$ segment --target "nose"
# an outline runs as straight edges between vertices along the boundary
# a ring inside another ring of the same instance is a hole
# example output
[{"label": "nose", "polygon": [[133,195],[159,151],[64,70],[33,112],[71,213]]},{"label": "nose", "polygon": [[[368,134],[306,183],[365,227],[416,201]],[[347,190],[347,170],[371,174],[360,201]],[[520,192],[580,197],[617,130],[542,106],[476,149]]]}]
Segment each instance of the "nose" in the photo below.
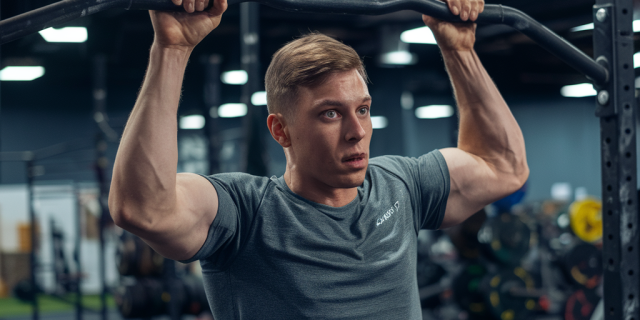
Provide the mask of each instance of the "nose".
[{"label": "nose", "polygon": [[359,119],[355,114],[345,118],[346,133],[345,136],[345,141],[356,141],[356,142],[361,140],[366,136],[366,132],[363,126],[363,121],[371,121],[368,117],[365,119]]}]

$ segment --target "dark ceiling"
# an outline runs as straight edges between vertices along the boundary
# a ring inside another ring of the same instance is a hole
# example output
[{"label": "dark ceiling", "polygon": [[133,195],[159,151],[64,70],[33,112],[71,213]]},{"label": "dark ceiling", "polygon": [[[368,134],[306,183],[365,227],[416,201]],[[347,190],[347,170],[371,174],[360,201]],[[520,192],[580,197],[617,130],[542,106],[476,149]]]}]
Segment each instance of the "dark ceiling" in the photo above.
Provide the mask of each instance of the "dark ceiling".
[{"label": "dark ceiling", "polygon": [[[90,89],[92,56],[105,53],[109,62],[109,86],[116,89],[120,87],[135,91],[141,83],[153,34],[147,12],[114,10],[100,13],[66,24],[87,26],[90,40],[82,44],[61,44],[47,43],[37,34],[3,45],[2,50],[2,65],[33,63],[45,65],[47,74],[33,83],[43,90]],[[268,64],[270,57],[282,44],[310,30],[316,30],[336,37],[355,48],[364,58],[370,73],[376,70],[375,60],[385,41],[383,35],[395,30],[405,30],[423,25],[419,14],[405,11],[381,16],[352,16],[309,14],[294,14],[261,5],[261,62],[264,70]],[[505,26],[479,26],[476,49],[489,72],[503,92],[517,94],[558,93],[561,85],[585,82],[586,78],[575,71],[519,33]],[[589,55],[592,55],[591,31],[569,32],[569,28],[591,22],[593,1],[583,0],[504,0],[501,4],[522,10],[571,42]],[[448,89],[437,48],[432,45],[411,44],[409,50],[419,55],[419,62],[401,73],[407,89],[419,94]],[[193,58],[215,53],[223,57],[223,69],[237,69],[239,65],[239,5],[228,9],[219,28],[196,49]],[[1,0],[2,19],[52,3],[47,0]],[[17,90],[22,96],[34,93],[32,89],[28,92],[11,83],[3,83],[3,97],[8,90]],[[202,79],[197,67],[188,69],[188,79]],[[198,64],[197,59],[192,59],[191,65]]]}]

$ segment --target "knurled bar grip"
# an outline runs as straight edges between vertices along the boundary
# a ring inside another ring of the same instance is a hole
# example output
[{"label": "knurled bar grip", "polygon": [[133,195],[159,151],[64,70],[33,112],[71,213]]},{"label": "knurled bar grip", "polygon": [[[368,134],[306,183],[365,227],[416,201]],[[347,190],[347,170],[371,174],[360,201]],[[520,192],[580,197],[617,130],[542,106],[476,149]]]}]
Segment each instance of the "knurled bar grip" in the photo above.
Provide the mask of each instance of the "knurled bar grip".
[{"label": "knurled bar grip", "polygon": [[[91,14],[112,8],[174,11],[183,10],[169,0],[65,0],[7,19],[0,21],[0,45],[49,27]],[[484,11],[478,16],[477,23],[490,24],[505,24],[521,32],[572,67],[586,75],[598,84],[605,84],[608,80],[608,70],[567,41],[532,18],[517,9],[500,5],[486,5]],[[413,10],[445,21],[460,22],[459,17],[452,14],[445,3],[437,0],[257,0],[256,2],[286,11],[314,13],[377,15],[403,10]],[[250,0],[228,0],[229,6]]]}]

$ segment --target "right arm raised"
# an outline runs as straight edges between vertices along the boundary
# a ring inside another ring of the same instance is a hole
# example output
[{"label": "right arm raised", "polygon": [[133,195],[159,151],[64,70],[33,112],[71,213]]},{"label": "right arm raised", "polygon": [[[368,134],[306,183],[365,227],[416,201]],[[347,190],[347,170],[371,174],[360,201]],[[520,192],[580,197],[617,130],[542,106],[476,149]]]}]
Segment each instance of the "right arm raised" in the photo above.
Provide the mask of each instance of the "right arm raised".
[{"label": "right arm raised", "polygon": [[227,8],[226,0],[215,0],[214,6],[208,11],[202,11],[210,0],[173,0],[175,4],[183,4],[188,13],[150,12],[156,38],[151,48],[148,70],[137,100],[126,126],[115,161],[109,199],[110,212],[117,225],[141,237],[158,252],[171,259],[182,260],[192,257],[200,248],[206,239],[209,227],[216,215],[218,204],[216,191],[206,179],[193,174],[176,174],[178,156],[177,143],[177,112],[184,73],[191,51],[207,34],[218,26],[222,14]]}]

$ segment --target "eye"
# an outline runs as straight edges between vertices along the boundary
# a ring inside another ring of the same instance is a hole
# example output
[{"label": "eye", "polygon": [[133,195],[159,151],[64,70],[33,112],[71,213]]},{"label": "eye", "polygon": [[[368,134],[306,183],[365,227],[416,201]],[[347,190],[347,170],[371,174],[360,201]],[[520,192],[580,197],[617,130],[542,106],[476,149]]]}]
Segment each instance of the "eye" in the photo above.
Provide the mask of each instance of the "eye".
[{"label": "eye", "polygon": [[358,111],[359,114],[362,115],[366,115],[368,112],[368,108],[364,107],[362,109],[361,107]]},{"label": "eye", "polygon": [[324,112],[324,115],[328,118],[334,119],[335,118],[338,116],[337,112],[334,110],[328,110]]}]

